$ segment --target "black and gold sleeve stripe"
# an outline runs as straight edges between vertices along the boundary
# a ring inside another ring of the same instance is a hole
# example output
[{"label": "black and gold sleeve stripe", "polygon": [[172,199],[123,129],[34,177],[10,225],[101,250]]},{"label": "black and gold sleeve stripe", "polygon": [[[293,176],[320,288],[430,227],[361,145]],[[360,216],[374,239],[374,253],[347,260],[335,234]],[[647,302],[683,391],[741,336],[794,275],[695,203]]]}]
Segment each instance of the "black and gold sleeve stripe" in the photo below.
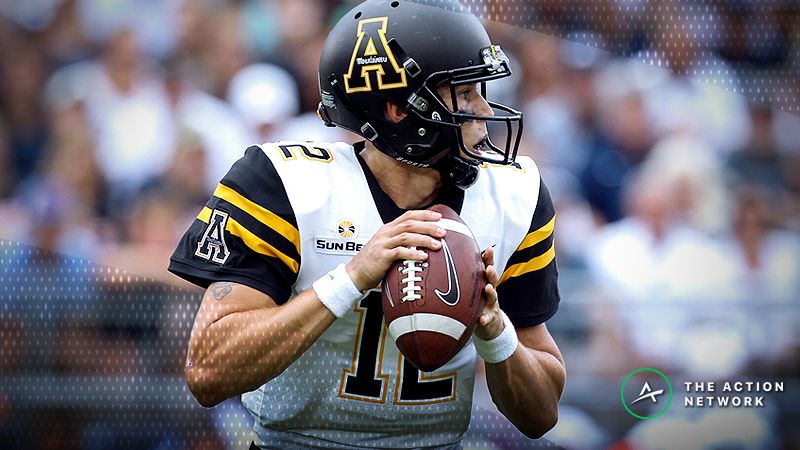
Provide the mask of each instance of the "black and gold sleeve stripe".
[{"label": "black and gold sleeve stripe", "polygon": [[231,228],[242,235],[231,232],[242,240],[252,251],[279,260],[294,273],[298,273],[300,261],[300,237],[294,213],[282,181],[272,162],[259,147],[254,146],[247,149],[243,158],[236,163],[221,181],[215,190],[212,199],[206,206],[212,208],[230,208],[231,219],[241,227],[232,224]]},{"label": "black and gold sleeve stripe", "polygon": [[536,325],[545,321],[556,312],[560,298],[557,284],[558,272],[556,267],[554,233],[556,218],[555,210],[546,185],[540,179],[540,188],[536,206],[528,232],[508,260],[498,283],[497,289],[501,307],[516,326],[523,327]]},{"label": "black and gold sleeve stripe", "polygon": [[534,271],[540,270],[548,266],[555,258],[555,251],[553,235],[555,220],[555,214],[549,222],[537,229],[527,234],[509,261],[509,265],[503,273],[498,284],[504,282],[510,278],[521,276]]},{"label": "black and gold sleeve stripe", "polygon": [[[244,156],[234,164],[226,176],[220,181],[211,198],[202,209],[171,258],[170,271],[204,288],[213,281],[231,281],[245,284],[268,294],[278,303],[284,303],[288,298],[300,268],[301,261],[300,234],[292,207],[280,177],[271,161],[260,148],[254,146],[247,149]],[[216,256],[224,255],[224,259],[209,258],[199,243],[209,241],[213,235],[214,245],[225,248],[217,251]],[[218,219],[221,215],[225,217],[224,231]],[[221,239],[214,233],[221,233],[225,236]]]},{"label": "black and gold sleeve stripe", "polygon": [[[214,204],[214,208],[229,211],[230,217],[226,224],[226,231],[242,240],[249,249],[265,256],[276,258],[288,267],[293,273],[297,273],[299,269],[300,241],[299,232],[296,226],[288,222],[269,210],[257,204],[230,187],[220,183],[215,190],[213,195],[216,201],[208,202]],[[198,215],[197,219],[207,224],[210,219],[212,208],[205,206]]]}]

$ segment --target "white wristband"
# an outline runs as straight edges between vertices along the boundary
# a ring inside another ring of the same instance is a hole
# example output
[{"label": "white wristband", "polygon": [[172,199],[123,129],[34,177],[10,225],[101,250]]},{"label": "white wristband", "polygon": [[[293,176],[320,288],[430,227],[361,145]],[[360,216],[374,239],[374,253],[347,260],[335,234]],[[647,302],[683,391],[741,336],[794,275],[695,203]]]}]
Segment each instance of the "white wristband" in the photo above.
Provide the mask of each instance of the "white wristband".
[{"label": "white wristband", "polygon": [[514,327],[507,315],[502,310],[500,311],[504,324],[504,329],[498,336],[490,340],[486,340],[480,339],[477,335],[473,335],[473,341],[478,354],[488,363],[493,364],[499,363],[507,359],[513,354],[517,347],[518,343],[518,338]]},{"label": "white wristband", "polygon": [[363,295],[354,284],[347,271],[344,264],[339,264],[336,268],[332,270],[312,284],[313,289],[322,303],[326,307],[338,318],[342,316],[353,308],[356,302],[361,299]]}]

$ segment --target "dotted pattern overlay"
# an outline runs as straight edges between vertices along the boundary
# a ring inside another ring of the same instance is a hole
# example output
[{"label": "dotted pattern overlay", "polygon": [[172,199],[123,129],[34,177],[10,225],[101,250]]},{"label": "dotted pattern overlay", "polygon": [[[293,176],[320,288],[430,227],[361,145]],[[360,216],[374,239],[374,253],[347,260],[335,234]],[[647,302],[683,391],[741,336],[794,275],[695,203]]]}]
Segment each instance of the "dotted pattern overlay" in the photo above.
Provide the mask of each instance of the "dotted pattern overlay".
[{"label": "dotted pattern overlay", "polygon": [[800,2],[789,0],[732,1],[721,0],[463,0],[479,18],[529,29],[594,47],[612,54],[635,58],[651,65],[668,68],[675,73],[704,81],[753,100],[795,114],[800,113]]},{"label": "dotted pattern overlay", "polygon": [[181,448],[195,442],[215,438],[208,413],[195,404],[181,377],[183,357],[195,308],[199,303],[199,295],[159,285],[116,269],[100,267],[84,260],[60,256],[41,250],[0,240],[0,443],[0,448]]},{"label": "dotted pattern overlay", "polygon": [[[166,286],[82,259],[61,256],[17,243],[0,240],[0,449],[42,448],[119,449],[207,449],[246,448],[253,438],[251,418],[236,398],[210,409],[201,407],[189,393],[182,374],[184,358],[193,319],[201,299],[200,294]],[[497,413],[474,407],[465,448],[554,448],[548,441],[529,441]]]}]

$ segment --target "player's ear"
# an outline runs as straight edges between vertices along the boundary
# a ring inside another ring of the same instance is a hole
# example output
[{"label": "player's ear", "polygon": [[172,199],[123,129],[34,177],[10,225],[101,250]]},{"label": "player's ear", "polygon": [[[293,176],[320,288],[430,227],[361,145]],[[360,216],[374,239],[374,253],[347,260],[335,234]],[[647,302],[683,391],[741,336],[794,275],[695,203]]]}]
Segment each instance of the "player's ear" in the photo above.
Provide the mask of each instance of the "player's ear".
[{"label": "player's ear", "polygon": [[387,119],[393,123],[397,123],[401,121],[409,115],[406,109],[395,103],[387,100],[385,107],[385,115]]}]

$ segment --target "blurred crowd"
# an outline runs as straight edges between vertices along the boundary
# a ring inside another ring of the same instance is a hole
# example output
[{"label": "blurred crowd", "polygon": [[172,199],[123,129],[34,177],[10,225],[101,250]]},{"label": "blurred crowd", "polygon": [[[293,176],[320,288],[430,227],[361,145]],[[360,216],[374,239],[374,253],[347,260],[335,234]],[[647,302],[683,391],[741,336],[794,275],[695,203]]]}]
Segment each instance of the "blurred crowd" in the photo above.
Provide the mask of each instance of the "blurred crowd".
[{"label": "blurred crowd", "polygon": [[[566,20],[528,23],[533,31],[495,22],[486,23],[491,35],[512,58],[515,77],[489,84],[489,96],[525,111],[525,133],[520,152],[537,160],[558,210],[558,265],[564,273],[562,311],[552,325],[572,373],[612,375],[622,367],[657,366],[666,371],[714,378],[747,375],[796,375],[800,370],[800,137],[800,117],[763,99],[739,95],[755,73],[800,66],[800,9],[791,0],[767,2],[767,14],[755,1],[731,0],[707,11],[710,19],[742,30],[729,36],[748,36],[751,24],[758,24],[757,42],[716,40],[711,44],[697,33],[667,32],[652,40],[645,32],[612,33],[607,26]],[[189,287],[165,271],[171,251],[224,174],[250,144],[278,140],[356,141],[359,137],[322,125],[314,112],[318,101],[317,62],[328,28],[354,3],[341,0],[34,0],[0,3],[0,239],[117,269],[167,285]],[[62,346],[105,348],[114,355],[128,355],[139,342],[189,322],[197,304],[154,308],[141,317],[179,310],[174,320],[68,325],[61,330]],[[65,357],[44,365],[60,373],[93,373],[81,358]],[[619,23],[633,4],[653,8],[667,1],[616,1]],[[147,370],[178,374],[180,355],[173,362]],[[555,2],[541,0],[526,5],[553,12]],[[0,316],[6,335],[21,327]],[[621,47],[634,57],[621,57],[601,50]],[[117,356],[118,373],[137,372]],[[669,18],[676,31],[689,28],[678,16]],[[779,87],[789,96],[798,96],[798,84]],[[565,39],[538,32],[557,28]],[[0,363],[24,372],[26,363]],[[704,45],[704,52],[682,51]]]}]

